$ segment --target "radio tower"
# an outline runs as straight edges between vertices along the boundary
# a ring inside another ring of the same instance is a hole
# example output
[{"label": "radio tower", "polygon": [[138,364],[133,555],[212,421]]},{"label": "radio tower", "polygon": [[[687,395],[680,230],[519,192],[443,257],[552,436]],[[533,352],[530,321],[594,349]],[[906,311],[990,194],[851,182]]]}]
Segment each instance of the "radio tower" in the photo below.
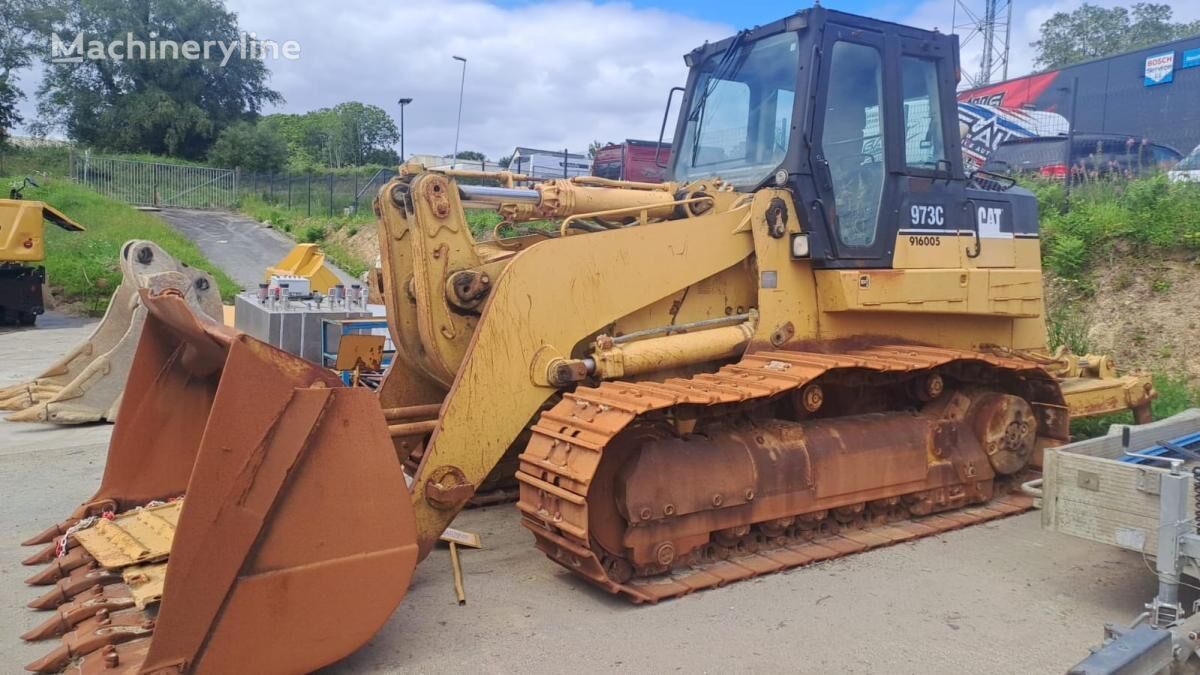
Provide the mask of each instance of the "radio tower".
[{"label": "radio tower", "polygon": [[[1013,0],[954,0],[952,19],[952,32],[959,34],[962,51],[967,52],[970,45],[979,43],[980,51],[978,73],[964,72],[962,84],[963,88],[972,88],[1008,79],[1009,50]],[[965,17],[961,23],[957,20],[960,13]],[[982,12],[979,6],[982,1]]]}]

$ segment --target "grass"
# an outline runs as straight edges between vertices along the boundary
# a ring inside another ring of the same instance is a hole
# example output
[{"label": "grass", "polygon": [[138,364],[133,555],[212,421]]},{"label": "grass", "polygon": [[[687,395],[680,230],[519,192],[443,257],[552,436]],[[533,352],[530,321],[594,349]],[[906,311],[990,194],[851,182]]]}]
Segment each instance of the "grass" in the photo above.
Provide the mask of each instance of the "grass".
[{"label": "grass", "polygon": [[[1061,278],[1074,281],[1084,281],[1090,268],[1117,253],[1117,245],[1122,246],[1121,255],[1133,254],[1148,257],[1164,251],[1200,251],[1200,183],[1171,183],[1164,173],[1125,181],[1111,180],[1094,181],[1072,186],[1069,196],[1065,194],[1063,183],[1035,179],[1023,183],[1038,195],[1045,266]],[[1170,287],[1161,285],[1154,291],[1165,292]]]},{"label": "grass", "polygon": [[[0,176],[21,177],[30,176],[37,180],[44,176],[68,176],[70,172],[70,163],[71,149],[65,145],[58,145],[27,148],[6,144],[0,144]],[[7,196],[6,189],[3,196]]]},{"label": "grass", "polygon": [[[147,239],[156,242],[179,260],[212,273],[224,298],[229,301],[240,289],[235,282],[205,259],[195,244],[154,216],[60,178],[44,178],[40,188],[29,188],[24,192],[27,199],[46,201],[85,227],[86,232],[67,232],[51,225],[46,226],[47,258],[45,264],[50,288],[59,302],[78,303],[87,314],[98,315],[105,311],[109,297],[122,280],[118,260],[120,247],[129,239]],[[18,178],[0,178],[0,186],[6,186]]]}]

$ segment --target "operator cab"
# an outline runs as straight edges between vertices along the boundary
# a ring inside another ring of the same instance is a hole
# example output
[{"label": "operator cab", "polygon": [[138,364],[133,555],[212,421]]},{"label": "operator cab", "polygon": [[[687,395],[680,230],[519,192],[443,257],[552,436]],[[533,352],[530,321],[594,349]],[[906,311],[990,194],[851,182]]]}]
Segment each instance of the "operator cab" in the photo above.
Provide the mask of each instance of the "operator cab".
[{"label": "operator cab", "polygon": [[[1036,236],[1036,202],[1027,191],[986,182],[987,190],[964,177],[955,96],[959,68],[957,37],[814,7],[792,16],[700,48],[685,56],[690,72],[674,140],[672,178],[681,183],[717,176],[744,192],[768,186],[790,187],[809,239],[813,265],[822,268],[959,267],[1013,267],[1012,239],[1017,235]],[[941,248],[937,255],[910,255],[909,247]]]}]

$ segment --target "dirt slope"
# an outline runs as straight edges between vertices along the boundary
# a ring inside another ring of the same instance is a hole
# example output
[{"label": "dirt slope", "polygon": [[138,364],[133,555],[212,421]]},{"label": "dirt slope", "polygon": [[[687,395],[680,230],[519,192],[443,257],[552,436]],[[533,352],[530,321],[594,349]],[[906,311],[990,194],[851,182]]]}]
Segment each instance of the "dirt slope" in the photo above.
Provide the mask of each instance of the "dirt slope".
[{"label": "dirt slope", "polygon": [[1122,368],[1140,368],[1185,376],[1193,383],[1200,383],[1200,257],[1185,255],[1149,260],[1117,254],[1103,265],[1095,266],[1088,278],[1095,290],[1090,298],[1077,299],[1073,305],[1086,326],[1088,341],[1094,351],[1113,354]]}]

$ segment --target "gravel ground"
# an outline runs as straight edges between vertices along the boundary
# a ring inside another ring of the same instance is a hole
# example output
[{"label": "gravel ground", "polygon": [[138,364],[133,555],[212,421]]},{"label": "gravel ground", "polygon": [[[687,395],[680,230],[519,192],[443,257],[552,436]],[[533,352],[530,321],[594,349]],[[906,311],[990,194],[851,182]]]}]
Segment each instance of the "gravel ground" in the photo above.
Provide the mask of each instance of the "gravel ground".
[{"label": "gravel ground", "polygon": [[[485,550],[463,552],[468,605],[455,604],[447,551],[439,549],[420,565],[407,598],[389,621],[365,647],[324,671],[329,674],[415,672],[589,672],[620,671],[753,672],[771,670],[791,672],[1011,673],[1062,672],[1098,641],[1104,621],[1131,619],[1153,595],[1156,583],[1138,555],[1040,531],[1037,512],[742,583],[651,606],[637,608],[575,579],[538,553],[511,505],[465,512],[454,524],[482,535]],[[102,468],[108,426],[63,429],[44,435],[0,423],[0,491],[7,505],[0,513],[0,662],[8,673],[51,649],[51,643],[24,645],[17,636],[45,616],[22,607],[37,592],[21,582],[32,570],[18,563],[28,552],[18,541],[67,513],[96,488]],[[38,329],[0,333],[0,356],[5,382],[38,371],[57,351],[90,331],[88,322],[48,317]]]}]

